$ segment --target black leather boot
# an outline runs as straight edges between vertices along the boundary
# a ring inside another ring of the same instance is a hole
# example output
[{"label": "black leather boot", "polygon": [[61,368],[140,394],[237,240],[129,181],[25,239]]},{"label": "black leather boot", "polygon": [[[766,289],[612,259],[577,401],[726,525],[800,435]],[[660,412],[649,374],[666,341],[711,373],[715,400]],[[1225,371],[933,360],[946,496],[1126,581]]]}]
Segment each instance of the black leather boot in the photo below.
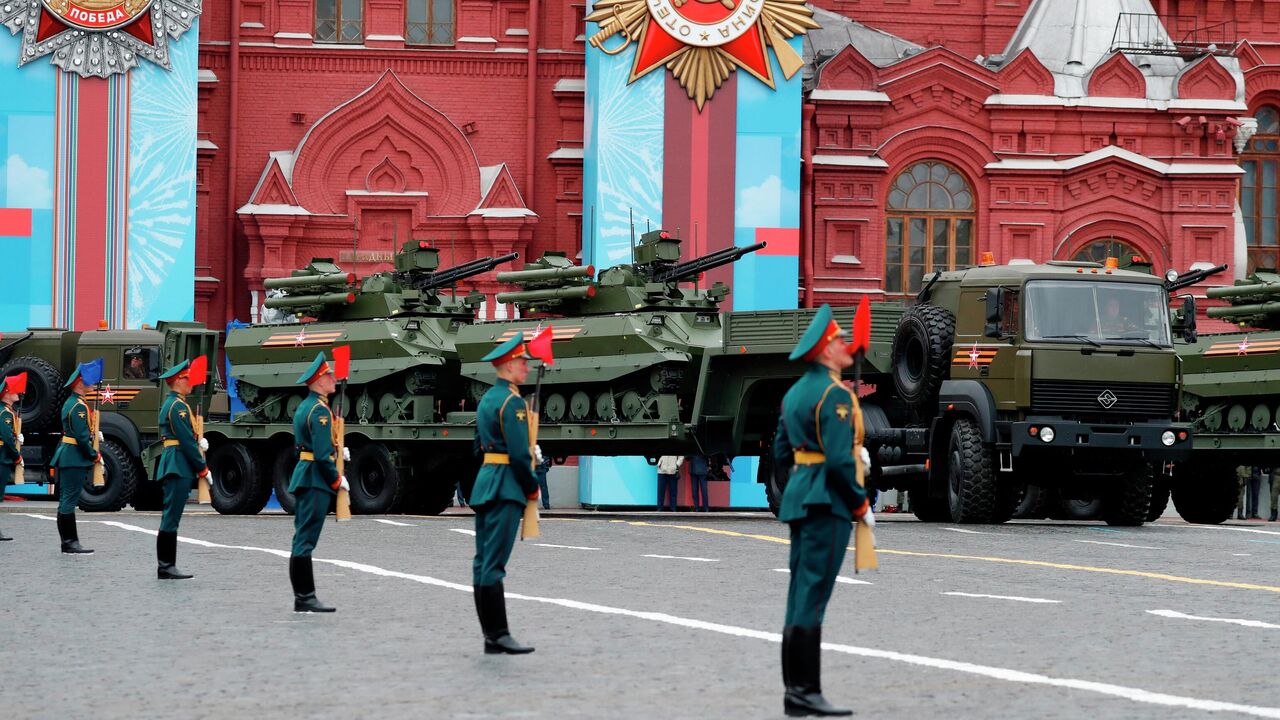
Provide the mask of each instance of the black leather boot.
[{"label": "black leather boot", "polygon": [[1271,510],[1269,520],[1271,522],[1276,522],[1278,515],[1278,509],[1273,507]]},{"label": "black leather boot", "polygon": [[95,551],[81,546],[78,539],[78,532],[74,513],[57,515],[57,524],[61,541],[61,552],[67,554],[91,554]]},{"label": "black leather boot", "polygon": [[175,566],[176,558],[177,537],[175,532],[160,531],[157,536],[157,550],[158,566],[157,575],[159,579],[188,579],[194,576],[183,573]]},{"label": "black leather boot", "polygon": [[784,699],[784,711],[790,717],[815,716],[852,716],[852,710],[832,707],[822,694],[820,680],[821,626],[790,626],[790,638],[786,645],[790,659],[784,666],[788,684]]},{"label": "black leather boot", "polygon": [[8,541],[12,541],[14,539],[13,538],[6,536],[1,532],[0,533],[0,542]]},{"label": "black leather boot", "polygon": [[326,606],[320,603],[316,597],[311,556],[290,556],[290,577],[295,597],[294,612],[328,613],[335,612],[336,608]]},{"label": "black leather boot", "polygon": [[476,587],[476,599],[482,627],[485,638],[485,654],[525,654],[533,652],[535,648],[520,645],[509,633],[505,607],[504,585],[500,582],[492,585]]}]

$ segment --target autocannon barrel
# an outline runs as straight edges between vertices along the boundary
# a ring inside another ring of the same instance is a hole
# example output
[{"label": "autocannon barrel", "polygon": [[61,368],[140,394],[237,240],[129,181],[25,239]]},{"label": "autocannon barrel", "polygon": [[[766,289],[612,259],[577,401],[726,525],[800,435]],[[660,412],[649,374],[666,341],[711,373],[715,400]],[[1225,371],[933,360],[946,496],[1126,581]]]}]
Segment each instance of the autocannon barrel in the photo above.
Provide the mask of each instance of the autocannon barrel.
[{"label": "autocannon barrel", "polygon": [[1262,297],[1271,295],[1280,296],[1280,284],[1251,284],[1212,288],[1206,290],[1206,296],[1210,298],[1226,298],[1257,295]]},{"label": "autocannon barrel", "polygon": [[577,266],[533,269],[513,271],[504,271],[497,274],[498,282],[519,284],[528,282],[551,281],[563,279],[591,277],[595,274],[595,266],[588,265],[586,266]]},{"label": "autocannon barrel", "polygon": [[334,287],[339,287],[353,284],[356,278],[354,273],[330,273],[328,274],[302,275],[280,278],[269,278],[264,281],[264,288],[269,289],[284,289]]},{"label": "autocannon barrel", "polygon": [[351,304],[355,302],[355,293],[347,292],[335,292],[331,293],[286,296],[267,299],[264,304],[267,308],[280,309],[301,308],[319,306],[331,306]]},{"label": "autocannon barrel", "polygon": [[734,262],[745,255],[767,247],[767,242],[761,242],[753,245],[742,247],[727,248],[687,262],[677,265],[657,274],[654,279],[658,282],[678,282],[694,277],[702,272]]},{"label": "autocannon barrel", "polygon": [[1228,264],[1222,264],[1214,267],[1191,271],[1171,281],[1166,281],[1165,286],[1167,292],[1173,292],[1198,283],[1210,276],[1223,272],[1228,269]]},{"label": "autocannon barrel", "polygon": [[571,287],[542,289],[498,293],[495,300],[499,303],[524,303],[565,299],[584,299],[594,297],[597,288],[593,285],[584,285]]},{"label": "autocannon barrel", "polygon": [[486,257],[465,263],[448,269],[435,272],[421,281],[414,284],[418,290],[430,290],[451,285],[461,280],[485,273],[499,265],[520,258],[519,253],[514,252],[496,258]]},{"label": "autocannon barrel", "polygon": [[1216,307],[1208,308],[1207,315],[1212,318],[1231,319],[1265,315],[1280,314],[1280,300],[1256,304]]}]

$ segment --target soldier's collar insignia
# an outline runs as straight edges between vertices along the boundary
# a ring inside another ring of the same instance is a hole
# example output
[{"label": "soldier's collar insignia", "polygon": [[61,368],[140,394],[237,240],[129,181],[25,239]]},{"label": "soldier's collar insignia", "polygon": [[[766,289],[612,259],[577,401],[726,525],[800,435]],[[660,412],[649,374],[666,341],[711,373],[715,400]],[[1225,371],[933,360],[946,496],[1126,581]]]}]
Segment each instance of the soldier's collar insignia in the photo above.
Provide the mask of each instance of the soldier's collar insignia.
[{"label": "soldier's collar insignia", "polygon": [[835,411],[838,418],[842,421],[848,419],[850,412],[850,407],[846,404],[837,404],[835,407]]}]

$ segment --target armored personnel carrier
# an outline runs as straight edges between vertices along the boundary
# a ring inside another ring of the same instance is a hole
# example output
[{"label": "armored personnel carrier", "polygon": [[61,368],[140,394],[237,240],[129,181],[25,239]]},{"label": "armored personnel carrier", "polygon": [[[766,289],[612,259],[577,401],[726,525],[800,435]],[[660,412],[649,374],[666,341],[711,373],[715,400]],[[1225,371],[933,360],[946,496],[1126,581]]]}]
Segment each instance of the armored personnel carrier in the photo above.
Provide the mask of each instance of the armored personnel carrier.
[{"label": "armored personnel carrier", "polygon": [[1207,308],[1206,315],[1240,325],[1240,332],[1200,335],[1195,342],[1181,342],[1175,347],[1182,362],[1181,410],[1186,418],[1195,424],[1196,436],[1191,459],[1176,466],[1171,498],[1180,515],[1189,522],[1216,524],[1229,518],[1238,501],[1237,466],[1276,467],[1280,459],[1280,273],[1260,271],[1230,286],[1207,289],[1207,298],[1225,300],[1227,305]]},{"label": "armored personnel carrier", "polygon": [[710,351],[722,348],[722,326],[719,305],[731,290],[721,282],[703,290],[695,282],[702,272],[731,263],[764,247],[765,243],[722,250],[682,263],[679,239],[665,229],[645,233],[634,246],[634,262],[596,272],[591,266],[575,266],[562,255],[549,254],[517,271],[498,272],[498,280],[520,286],[520,290],[497,294],[497,302],[515,304],[526,318],[518,321],[485,322],[459,328],[456,341],[463,376],[470,379],[471,397],[476,401],[493,381],[492,367],[480,360],[492,347],[518,331],[531,332],[548,321],[553,325],[556,361],[543,378],[541,445],[552,454],[584,454],[583,441],[610,438],[610,454],[652,455],[652,440],[685,438]]}]

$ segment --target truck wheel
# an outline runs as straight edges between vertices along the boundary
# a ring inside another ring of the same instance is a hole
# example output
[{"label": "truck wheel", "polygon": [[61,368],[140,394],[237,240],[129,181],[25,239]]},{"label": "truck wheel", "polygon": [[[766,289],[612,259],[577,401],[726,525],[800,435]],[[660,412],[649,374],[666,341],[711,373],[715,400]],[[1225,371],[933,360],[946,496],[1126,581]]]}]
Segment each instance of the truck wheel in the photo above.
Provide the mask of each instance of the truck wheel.
[{"label": "truck wheel", "polygon": [[923,304],[912,307],[901,318],[894,335],[892,371],[894,385],[900,399],[912,410],[921,415],[932,415],[941,383],[949,376],[952,346],[954,341],[955,319],[951,312],[938,306]]},{"label": "truck wheel", "polygon": [[1099,519],[1103,511],[1103,500],[1099,495],[1081,498],[1061,497],[1059,501],[1059,513],[1062,519],[1078,521],[1090,521]]},{"label": "truck wheel", "polygon": [[1044,519],[1047,515],[1047,499],[1050,493],[1039,485],[1027,485],[1021,501],[1013,514],[1014,519]]},{"label": "truck wheel", "polygon": [[269,498],[271,487],[260,474],[254,458],[242,444],[235,442],[216,445],[208,455],[208,465],[214,481],[210,488],[212,505],[220,514],[237,515],[256,515],[265,505]]},{"label": "truck wheel", "polygon": [[355,449],[346,474],[350,487],[351,512],[359,514],[386,514],[399,504],[405,486],[390,451],[381,444],[370,443]]},{"label": "truck wheel", "polygon": [[53,365],[38,357],[25,356],[12,359],[0,369],[0,376],[6,376],[24,371],[28,373],[27,391],[23,397],[20,412],[25,432],[36,432],[58,428],[58,415],[61,404],[63,377]]},{"label": "truck wheel", "polygon": [[1237,504],[1239,491],[1235,465],[1216,466],[1202,463],[1181,463],[1176,465],[1171,490],[1172,501],[1179,515],[1187,522],[1198,524],[1220,524],[1230,518]]},{"label": "truck wheel", "polygon": [[976,424],[967,418],[959,418],[952,426],[948,449],[948,500],[952,521],[960,523],[981,523],[1002,522],[998,484],[991,451],[984,446],[980,432]]},{"label": "truck wheel", "polygon": [[[757,481],[764,485],[766,496],[770,511],[777,517],[779,512],[788,477],[787,473],[775,463],[771,454],[767,453],[759,458],[757,473]],[[772,440],[766,444],[766,448],[772,448]]]},{"label": "truck wheel", "polygon": [[80,509],[86,512],[107,512],[120,510],[130,501],[137,485],[140,472],[135,460],[123,445],[114,440],[106,439],[100,445],[99,449],[104,459],[105,471],[105,485],[100,488],[93,487],[90,480],[82,491],[78,505]]},{"label": "truck wheel", "polygon": [[271,485],[278,503],[286,514],[293,515],[295,510],[296,502],[294,495],[288,491],[293,470],[298,460],[296,451],[286,447],[274,453],[274,459],[271,463]]},{"label": "truck wheel", "polygon": [[923,522],[951,522],[952,518],[949,504],[946,498],[939,499],[928,497],[927,490],[922,488],[918,495],[915,490],[911,490],[911,508],[917,519]]},{"label": "truck wheel", "polygon": [[1165,475],[1161,474],[1156,477],[1154,485],[1149,509],[1146,518],[1146,522],[1153,522],[1162,517],[1167,508],[1170,498],[1170,491],[1169,478]]},{"label": "truck wheel", "polygon": [[1154,472],[1150,463],[1141,463],[1124,474],[1117,485],[1111,488],[1104,499],[1103,508],[1103,518],[1108,525],[1119,526],[1140,526],[1145,523],[1151,504],[1154,481]]},{"label": "truck wheel", "polygon": [[161,511],[163,507],[163,487],[161,482],[149,480],[145,480],[138,483],[130,503],[135,510],[142,511]]}]

